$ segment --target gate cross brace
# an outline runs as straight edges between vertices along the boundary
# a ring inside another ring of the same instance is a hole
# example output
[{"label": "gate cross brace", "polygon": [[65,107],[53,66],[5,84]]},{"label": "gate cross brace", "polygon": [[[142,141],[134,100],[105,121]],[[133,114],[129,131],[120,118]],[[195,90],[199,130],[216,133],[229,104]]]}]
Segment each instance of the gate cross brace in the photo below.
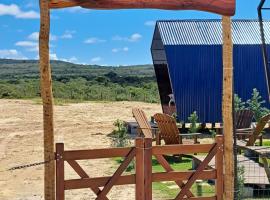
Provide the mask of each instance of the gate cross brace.
[{"label": "gate cross brace", "polygon": [[135,156],[136,154],[136,148],[132,148],[121,165],[119,167],[113,175],[105,185],[103,189],[100,193],[98,193],[96,200],[104,200],[104,199],[113,186],[116,182],[117,180],[125,170],[128,166],[129,164]]},{"label": "gate cross brace", "polygon": [[[75,160],[67,160],[67,161],[69,164],[74,170],[82,179],[87,178],[91,178],[88,175],[82,168]],[[97,187],[90,187],[91,190],[97,195],[102,191]],[[104,200],[110,200],[106,197],[104,197]]]},{"label": "gate cross brace", "polygon": [[[169,172],[174,171],[172,167],[170,165],[166,160],[163,155],[155,155],[155,156],[157,160],[166,171],[167,172]],[[183,181],[175,181],[175,182],[179,187],[181,190],[184,186],[184,185]],[[187,192],[187,197],[194,197],[193,193],[188,189]]]},{"label": "gate cross brace", "polygon": [[200,164],[196,170],[190,177],[189,179],[180,192],[176,197],[175,200],[183,200],[187,193],[187,192],[191,187],[198,177],[200,173],[204,170],[212,159],[216,154],[218,149],[218,145],[216,143],[212,148],[209,153],[206,157]]}]

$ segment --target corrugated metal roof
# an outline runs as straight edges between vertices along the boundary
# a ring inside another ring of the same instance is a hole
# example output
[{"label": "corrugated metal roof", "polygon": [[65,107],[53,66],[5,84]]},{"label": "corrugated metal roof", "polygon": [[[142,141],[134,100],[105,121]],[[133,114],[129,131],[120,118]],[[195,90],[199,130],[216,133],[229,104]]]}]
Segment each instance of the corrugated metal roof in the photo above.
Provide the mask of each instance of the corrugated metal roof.
[{"label": "corrugated metal roof", "polygon": [[[164,45],[218,45],[222,44],[222,27],[221,20],[178,20],[174,21],[157,21],[157,27],[159,31]],[[245,45],[250,44],[261,44],[261,40],[259,22],[256,20],[233,20],[232,24],[233,40],[233,44],[241,44]],[[265,21],[264,26],[266,41],[267,44],[270,44],[270,21]]]}]

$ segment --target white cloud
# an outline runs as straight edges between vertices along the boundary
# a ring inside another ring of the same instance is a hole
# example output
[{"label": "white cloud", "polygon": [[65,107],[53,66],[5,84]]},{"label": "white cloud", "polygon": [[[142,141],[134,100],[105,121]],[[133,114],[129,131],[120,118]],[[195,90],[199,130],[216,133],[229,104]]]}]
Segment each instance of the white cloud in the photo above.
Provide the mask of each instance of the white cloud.
[{"label": "white cloud", "polygon": [[27,47],[34,47],[38,45],[38,43],[37,42],[27,41],[19,41],[15,43],[16,46]]},{"label": "white cloud", "polygon": [[26,51],[37,52],[38,52],[38,44],[37,42],[29,41],[18,41],[20,42],[16,42],[15,45],[16,46],[25,48]]},{"label": "white cloud", "polygon": [[73,38],[73,34],[74,34],[77,32],[75,31],[66,30],[62,36],[60,37],[63,39],[72,39]]},{"label": "white cloud", "polygon": [[58,58],[56,54],[57,53],[50,53],[50,55],[49,55],[51,60],[58,60]]},{"label": "white cloud", "polygon": [[1,50],[0,48],[0,58],[15,59],[29,59],[26,57],[20,52],[15,49],[3,49]]},{"label": "white cloud", "polygon": [[141,39],[142,37],[143,36],[138,33],[135,33],[131,35],[129,39],[129,41],[134,42],[135,42]]},{"label": "white cloud", "polygon": [[83,8],[79,6],[75,7],[72,7],[63,9],[63,11],[67,11],[71,13],[87,13],[91,11],[88,9]]},{"label": "white cloud", "polygon": [[35,32],[31,33],[28,37],[28,39],[33,40],[38,40],[39,38],[39,32]]},{"label": "white cloud", "polygon": [[135,33],[130,36],[128,37],[122,37],[118,35],[115,36],[111,39],[117,41],[122,41],[135,42],[139,41],[142,37],[142,35],[138,33]]},{"label": "white cloud", "polygon": [[98,62],[102,60],[102,58],[100,57],[95,57],[91,59],[91,62]]},{"label": "white cloud", "polygon": [[113,47],[112,52],[115,53],[119,52],[119,49],[118,48],[114,48]]},{"label": "white cloud", "polygon": [[73,35],[70,33],[65,33],[60,37],[64,39],[69,39],[73,38]]},{"label": "white cloud", "polygon": [[88,44],[103,43],[107,41],[106,40],[97,38],[96,37],[92,37],[87,39],[83,42],[85,43]]},{"label": "white cloud", "polygon": [[74,57],[72,57],[68,59],[64,58],[60,58],[59,60],[72,63],[76,63],[80,64],[82,63],[78,63],[78,59],[77,58],[73,56]]},{"label": "white cloud", "polygon": [[125,52],[129,51],[129,48],[127,47],[123,47],[125,48],[113,48],[112,51],[113,53],[117,53],[122,51]]},{"label": "white cloud", "polygon": [[79,60],[77,58],[73,56],[74,57],[72,57],[68,60],[71,62],[77,62]]},{"label": "white cloud", "polygon": [[156,22],[154,21],[147,21],[143,24],[146,26],[155,26]]},{"label": "white cloud", "polygon": [[38,44],[37,42],[29,41],[19,41],[15,43],[15,46],[23,47],[27,50],[26,51],[34,52],[38,52],[39,48],[38,49]]},{"label": "white cloud", "polygon": [[[28,39],[33,40],[37,40],[35,41],[39,40],[39,32],[35,32],[31,33],[28,37]],[[50,34],[50,40],[53,41],[57,40],[57,36],[52,34]]]},{"label": "white cloud", "polygon": [[0,16],[7,15],[14,16],[15,18],[28,19],[38,19],[39,17],[39,13],[35,11],[32,10],[28,11],[22,11],[18,5],[14,4],[7,5],[3,4],[0,4]]},{"label": "white cloud", "polygon": [[123,50],[124,51],[126,52],[130,50],[129,49],[128,47],[124,47]]}]

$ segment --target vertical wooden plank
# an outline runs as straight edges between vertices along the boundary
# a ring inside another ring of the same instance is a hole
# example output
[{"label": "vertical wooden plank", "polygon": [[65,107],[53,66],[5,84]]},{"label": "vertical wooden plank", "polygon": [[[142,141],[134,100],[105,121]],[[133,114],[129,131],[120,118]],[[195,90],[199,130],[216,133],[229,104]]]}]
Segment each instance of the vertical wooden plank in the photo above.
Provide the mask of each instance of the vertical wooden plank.
[{"label": "vertical wooden plank", "polygon": [[161,140],[160,131],[158,130],[156,130],[156,145],[161,145]]},{"label": "vertical wooden plank", "polygon": [[234,166],[233,143],[233,48],[232,39],[231,22],[231,18],[227,16],[222,16],[223,38],[223,102],[222,109],[223,123],[224,143],[224,147],[225,169],[225,183],[224,187],[225,191],[225,200],[232,200],[234,196]]},{"label": "vertical wooden plank", "polygon": [[56,146],[56,200],[63,200],[65,199],[64,178],[64,161],[63,157],[64,149],[64,144],[62,143],[57,143]]},{"label": "vertical wooden plank", "polygon": [[144,142],[143,138],[136,138],[135,142],[136,152],[136,164],[135,168],[136,172],[136,192],[135,196],[136,200],[144,200],[144,154]]},{"label": "vertical wooden plank", "polygon": [[[40,0],[40,23],[39,46],[40,67],[41,87],[41,95],[43,103],[43,112],[44,134],[44,160],[50,160],[54,158],[54,135],[53,112],[53,101],[52,88],[51,71],[49,57],[49,45],[50,19],[49,0]],[[44,192],[45,200],[55,200],[55,162],[49,162],[45,164],[44,181]]]},{"label": "vertical wooden plank", "polygon": [[144,141],[144,194],[145,200],[152,200],[152,139],[150,138],[145,138]]},{"label": "vertical wooden plank", "polygon": [[223,176],[223,136],[216,136],[215,140],[218,146],[217,152],[215,158],[215,163],[217,174],[217,178],[215,184],[215,188],[217,200],[222,200],[223,198],[223,192],[224,194],[223,185],[224,181]]}]

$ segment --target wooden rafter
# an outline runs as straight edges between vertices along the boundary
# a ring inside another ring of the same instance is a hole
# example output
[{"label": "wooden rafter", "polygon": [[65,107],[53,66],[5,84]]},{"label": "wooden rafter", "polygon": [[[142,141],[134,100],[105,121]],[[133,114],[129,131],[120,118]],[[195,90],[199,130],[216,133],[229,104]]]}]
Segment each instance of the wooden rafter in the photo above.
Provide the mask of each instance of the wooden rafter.
[{"label": "wooden rafter", "polygon": [[140,9],[144,9],[146,8],[153,9],[180,10],[197,10],[210,12],[228,16],[234,15],[235,11],[235,0],[50,0],[50,8],[62,8],[78,6],[91,9],[131,9],[135,8]]}]

